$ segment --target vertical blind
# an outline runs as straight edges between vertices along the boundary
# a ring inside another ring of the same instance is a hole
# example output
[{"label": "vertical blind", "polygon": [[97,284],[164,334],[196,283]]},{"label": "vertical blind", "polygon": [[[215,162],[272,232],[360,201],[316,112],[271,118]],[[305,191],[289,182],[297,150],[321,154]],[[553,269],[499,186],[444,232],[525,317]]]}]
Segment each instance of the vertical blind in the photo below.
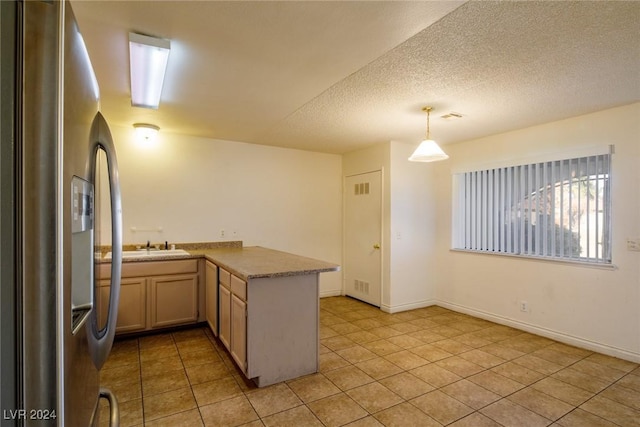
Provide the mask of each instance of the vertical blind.
[{"label": "vertical blind", "polygon": [[600,263],[611,263],[610,199],[610,153],[592,156],[467,172],[454,175],[454,248],[474,251],[576,260]]}]

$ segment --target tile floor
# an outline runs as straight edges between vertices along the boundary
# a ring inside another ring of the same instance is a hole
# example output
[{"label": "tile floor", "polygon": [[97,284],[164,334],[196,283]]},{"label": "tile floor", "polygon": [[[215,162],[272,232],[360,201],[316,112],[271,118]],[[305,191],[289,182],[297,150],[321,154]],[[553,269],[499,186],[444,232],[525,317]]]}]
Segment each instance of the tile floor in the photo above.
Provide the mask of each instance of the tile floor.
[{"label": "tile floor", "polygon": [[[321,299],[321,349],[319,373],[259,389],[243,378],[220,343],[206,327],[116,341],[110,358],[101,373],[101,381],[116,393],[120,401],[122,426],[343,426],[524,426],[640,426],[640,365],[602,355],[435,306],[396,314],[389,314],[345,296]],[[102,421],[106,421],[106,407],[102,406]]]}]

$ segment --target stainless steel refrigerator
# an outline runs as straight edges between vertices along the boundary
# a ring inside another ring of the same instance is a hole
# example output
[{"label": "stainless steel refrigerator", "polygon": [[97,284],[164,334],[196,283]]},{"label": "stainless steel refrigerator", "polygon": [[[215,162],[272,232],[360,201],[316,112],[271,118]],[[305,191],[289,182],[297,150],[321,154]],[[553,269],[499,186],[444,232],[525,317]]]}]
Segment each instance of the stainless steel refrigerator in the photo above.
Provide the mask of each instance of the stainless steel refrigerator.
[{"label": "stainless steel refrigerator", "polygon": [[[0,185],[2,192],[0,219],[1,298],[0,341],[2,425],[46,425],[87,426],[97,423],[100,395],[111,401],[110,422],[117,425],[117,400],[110,391],[100,388],[99,372],[106,361],[113,343],[120,287],[122,219],[118,172],[114,146],[106,121],[99,111],[99,91],[86,49],[69,3],[57,1],[0,1],[0,22],[2,57],[0,64],[0,81],[2,89],[0,130],[1,142]],[[98,325],[94,270],[96,247],[101,239],[97,229],[96,177],[99,168],[106,168],[110,194],[111,239],[113,247],[112,278],[108,317],[105,324]],[[96,160],[100,157],[107,160],[102,164]]]}]

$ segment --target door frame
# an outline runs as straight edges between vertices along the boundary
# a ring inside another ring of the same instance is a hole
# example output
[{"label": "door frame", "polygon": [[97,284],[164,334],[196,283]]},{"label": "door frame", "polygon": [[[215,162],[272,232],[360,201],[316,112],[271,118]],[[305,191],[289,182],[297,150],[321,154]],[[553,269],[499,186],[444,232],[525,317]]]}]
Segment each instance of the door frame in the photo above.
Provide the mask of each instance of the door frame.
[{"label": "door frame", "polygon": [[[385,227],[384,228],[385,220],[384,210],[385,202],[385,175],[384,166],[377,169],[373,169],[347,175],[343,175],[343,219],[342,217],[343,227],[346,225],[347,199],[347,191],[346,180],[349,178],[370,173],[380,172],[380,249],[380,267],[379,271],[380,287],[380,305],[379,310],[384,304],[384,291],[386,284],[384,278],[386,254],[386,250]],[[349,268],[344,261],[346,261],[346,232],[343,231],[342,247],[343,251],[343,269],[341,295],[346,297],[346,286],[347,272]]]}]

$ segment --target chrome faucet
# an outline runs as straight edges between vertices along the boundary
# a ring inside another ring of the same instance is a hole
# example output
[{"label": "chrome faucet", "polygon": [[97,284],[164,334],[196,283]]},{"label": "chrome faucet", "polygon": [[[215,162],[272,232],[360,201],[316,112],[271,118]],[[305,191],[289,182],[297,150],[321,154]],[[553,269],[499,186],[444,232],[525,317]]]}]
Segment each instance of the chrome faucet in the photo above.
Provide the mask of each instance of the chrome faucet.
[{"label": "chrome faucet", "polygon": [[149,250],[150,250],[150,242],[148,239],[147,242],[146,249]]}]

